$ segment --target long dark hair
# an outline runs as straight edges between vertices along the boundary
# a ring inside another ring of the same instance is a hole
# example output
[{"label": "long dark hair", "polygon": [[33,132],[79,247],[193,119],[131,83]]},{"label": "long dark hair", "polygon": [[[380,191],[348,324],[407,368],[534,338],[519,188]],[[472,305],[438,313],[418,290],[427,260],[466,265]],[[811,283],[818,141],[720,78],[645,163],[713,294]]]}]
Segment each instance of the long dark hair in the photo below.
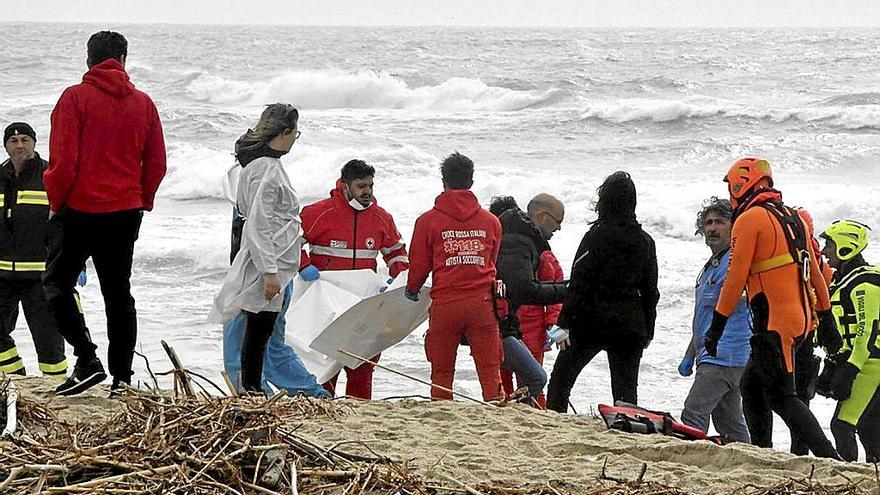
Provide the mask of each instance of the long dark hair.
[{"label": "long dark hair", "polygon": [[627,223],[637,223],[635,214],[636,200],[636,191],[634,183],[628,173],[623,171],[617,171],[607,177],[597,190],[597,198],[593,204],[593,208],[599,217],[592,224]]},{"label": "long dark hair", "polygon": [[243,167],[253,156],[254,152],[258,152],[258,148],[262,147],[286,129],[296,129],[299,117],[298,110],[290,104],[275,103],[266,106],[257,124],[254,129],[249,129],[235,142],[235,157]]}]

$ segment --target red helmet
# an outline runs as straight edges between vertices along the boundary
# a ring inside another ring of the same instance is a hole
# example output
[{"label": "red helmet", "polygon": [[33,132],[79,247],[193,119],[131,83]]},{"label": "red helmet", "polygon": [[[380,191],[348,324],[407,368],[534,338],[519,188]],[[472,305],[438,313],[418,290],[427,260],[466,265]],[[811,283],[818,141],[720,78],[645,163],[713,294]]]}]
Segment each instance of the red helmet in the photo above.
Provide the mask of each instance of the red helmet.
[{"label": "red helmet", "polygon": [[763,159],[750,157],[741,159],[735,162],[729,170],[724,179],[728,184],[729,193],[732,201],[740,199],[753,189],[756,184],[764,178],[769,179],[769,185],[773,186],[772,172],[769,163]]}]

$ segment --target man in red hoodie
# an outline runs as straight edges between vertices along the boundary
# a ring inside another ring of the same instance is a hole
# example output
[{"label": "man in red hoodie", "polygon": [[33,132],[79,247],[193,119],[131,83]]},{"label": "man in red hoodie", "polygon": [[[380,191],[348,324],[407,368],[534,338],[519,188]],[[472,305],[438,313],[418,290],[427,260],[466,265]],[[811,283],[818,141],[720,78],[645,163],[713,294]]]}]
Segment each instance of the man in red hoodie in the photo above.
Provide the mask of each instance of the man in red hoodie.
[{"label": "man in red hoodie", "polygon": [[[320,271],[333,270],[377,269],[377,255],[382,254],[392,279],[410,266],[405,245],[391,215],[385,210],[376,204],[373,192],[375,168],[361,160],[355,159],[344,164],[335,188],[330,193],[330,197],[304,207],[301,213],[303,235],[309,246],[309,253],[301,252],[300,273],[306,281],[318,278]],[[373,364],[365,363],[355,369],[345,368],[347,380],[346,391],[347,396],[370,400],[372,393]],[[338,374],[323,385],[329,391],[334,394]],[[378,362],[379,355],[369,361]]]},{"label": "man in red hoodie", "polygon": [[91,36],[87,44],[89,69],[82,83],[66,88],[51,114],[50,159],[44,181],[50,205],[50,217],[61,233],[50,248],[46,270],[43,276],[44,289],[65,340],[73,347],[77,359],[73,374],[55,390],[60,396],[77,394],[104,380],[106,374],[75,301],[73,287],[86,260],[92,258],[101,286],[107,318],[109,370],[113,377],[112,390],[116,391],[131,380],[131,368],[137,332],[136,309],[129,289],[134,243],[138,236],[143,212],[152,210],[154,197],[166,170],[165,144],[157,109],[148,95],[135,89],[126,72],[127,41],[120,33],[101,31]]},{"label": "man in red hoodie", "polygon": [[[429,329],[425,338],[425,351],[432,368],[431,375],[432,383],[448,389],[452,388],[458,347],[463,334],[468,340],[485,401],[503,397],[500,372],[503,354],[494,301],[496,270],[495,263],[499,250],[502,232],[498,217],[481,208],[477,199],[470,189],[473,184],[473,161],[456,152],[444,160],[441,169],[444,191],[436,198],[434,208],[417,218],[410,248],[410,270],[405,295],[412,300],[418,300],[420,290],[431,272],[432,279]],[[431,393],[433,399],[452,399],[452,394],[433,386]]]}]

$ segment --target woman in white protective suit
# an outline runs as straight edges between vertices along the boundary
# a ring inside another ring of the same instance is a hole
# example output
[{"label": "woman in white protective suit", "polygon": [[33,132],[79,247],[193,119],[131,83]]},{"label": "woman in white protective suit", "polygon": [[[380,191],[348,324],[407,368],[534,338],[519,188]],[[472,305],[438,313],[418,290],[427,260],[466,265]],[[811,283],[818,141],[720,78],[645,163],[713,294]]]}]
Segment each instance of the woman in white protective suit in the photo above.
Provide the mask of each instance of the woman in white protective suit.
[{"label": "woman in white protective suit", "polygon": [[300,133],[297,129],[298,111],[291,105],[278,103],[266,106],[255,129],[246,132],[236,143],[236,156],[242,167],[236,197],[237,208],[246,219],[242,233],[241,245],[219,293],[215,298],[209,321],[215,323],[225,323],[240,313],[245,315],[246,329],[241,352],[241,383],[245,391],[261,393],[261,376],[266,343],[271,335],[283,301],[281,293],[296,273],[302,244],[299,214],[300,206],[294,190],[279,158],[289,152]]}]

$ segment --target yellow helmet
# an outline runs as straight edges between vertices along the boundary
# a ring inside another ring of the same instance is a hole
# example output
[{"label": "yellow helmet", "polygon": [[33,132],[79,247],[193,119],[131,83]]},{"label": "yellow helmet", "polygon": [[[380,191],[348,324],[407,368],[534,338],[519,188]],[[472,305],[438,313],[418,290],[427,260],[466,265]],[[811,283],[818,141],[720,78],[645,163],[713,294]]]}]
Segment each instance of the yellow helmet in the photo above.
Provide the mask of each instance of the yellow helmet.
[{"label": "yellow helmet", "polygon": [[851,220],[841,220],[833,222],[819,237],[833,241],[835,245],[837,257],[842,261],[850,260],[863,251],[868,246],[868,231],[870,228],[859,222]]}]

